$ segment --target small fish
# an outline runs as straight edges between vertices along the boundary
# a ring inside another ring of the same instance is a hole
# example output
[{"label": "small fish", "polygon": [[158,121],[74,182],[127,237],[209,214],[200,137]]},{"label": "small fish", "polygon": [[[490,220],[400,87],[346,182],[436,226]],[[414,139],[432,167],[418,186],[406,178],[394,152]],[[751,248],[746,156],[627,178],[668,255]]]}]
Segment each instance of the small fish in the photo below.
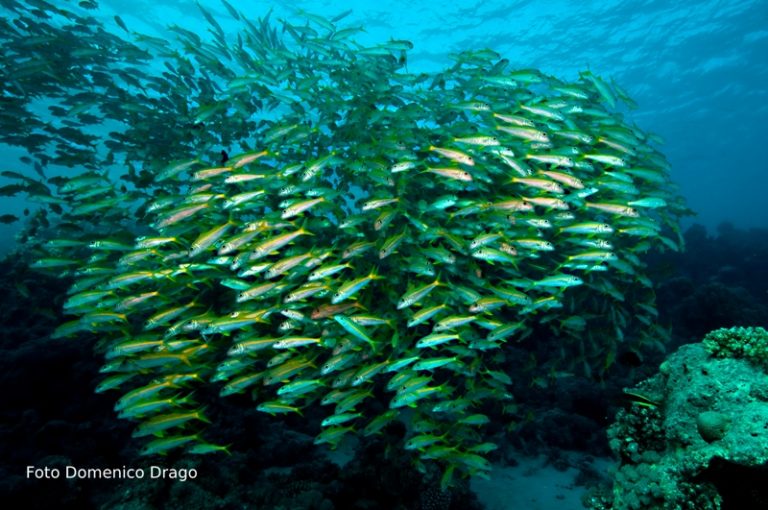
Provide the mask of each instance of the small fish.
[{"label": "small fish", "polygon": [[333,264],[329,266],[325,266],[318,268],[309,274],[308,279],[310,281],[314,281],[322,279],[327,277],[332,276],[346,269],[353,268],[348,262],[344,264]]},{"label": "small fish", "polygon": [[379,259],[383,259],[387,257],[395,251],[400,244],[406,237],[407,233],[407,229],[402,232],[389,237],[383,242],[381,248],[379,252]]},{"label": "small fish", "polygon": [[464,170],[456,168],[427,168],[424,172],[433,173],[445,177],[459,181],[470,182],[473,180],[472,175],[468,172]]},{"label": "small fish", "polygon": [[531,288],[566,288],[581,285],[585,282],[580,278],[573,275],[559,274],[561,275],[555,275],[549,276],[531,283]]},{"label": "small fish", "polygon": [[315,345],[320,344],[322,338],[302,337],[284,337],[271,344],[271,347],[275,349],[292,349],[309,345]]},{"label": "small fish", "polygon": [[363,204],[362,210],[364,211],[378,209],[398,202],[400,198],[389,198],[387,199],[376,199],[368,201]]},{"label": "small fish", "polygon": [[342,285],[336,292],[330,302],[335,305],[352,297],[358,292],[367,286],[371,282],[377,279],[381,279],[382,277],[376,274],[374,269],[367,275]]},{"label": "small fish", "polygon": [[369,380],[386,368],[389,363],[388,359],[381,362],[373,364],[369,366],[362,368],[355,373],[352,380],[352,386],[358,386]]},{"label": "small fish", "polygon": [[491,146],[499,146],[500,144],[498,138],[491,136],[474,136],[476,137],[454,138],[455,142],[486,147]]},{"label": "small fish", "polygon": [[350,426],[351,427],[330,427],[324,430],[315,437],[314,444],[318,445],[323,444],[328,444],[333,449],[337,448],[339,443],[343,438],[345,434],[354,430],[354,428]]},{"label": "small fish", "polygon": [[116,23],[121,29],[130,34],[130,32],[122,19],[117,15],[116,16],[115,14],[114,19]]},{"label": "small fish", "polygon": [[376,346],[373,340],[365,331],[362,327],[345,315],[336,315],[332,318],[346,331],[355,337],[371,346],[371,348],[375,350]]},{"label": "small fish", "polygon": [[263,373],[257,373],[249,374],[235,378],[222,387],[220,392],[220,396],[224,397],[244,392],[248,388],[254,385],[264,377]]},{"label": "small fish", "polygon": [[603,154],[592,154],[586,153],[581,156],[586,159],[599,162],[609,166],[618,167],[626,167],[627,165],[626,161],[619,157],[611,155]]},{"label": "small fish", "polygon": [[328,427],[333,426],[340,425],[363,416],[361,413],[344,413],[342,414],[335,414],[329,417],[324,419],[321,423],[321,427]]},{"label": "small fish", "polygon": [[453,315],[444,318],[437,322],[433,328],[433,332],[440,332],[457,328],[470,323],[474,321],[476,317],[472,315],[467,316]]},{"label": "small fish", "polygon": [[440,436],[436,436],[432,434],[423,434],[412,437],[408,440],[405,445],[405,450],[420,450],[446,439],[447,434]]},{"label": "small fish", "polygon": [[559,233],[595,234],[610,234],[615,230],[609,224],[596,222],[587,222],[585,223],[578,223],[559,228]]},{"label": "small fish", "polygon": [[201,441],[200,435],[195,434],[194,435],[180,436],[174,436],[166,437],[154,440],[148,443],[140,452],[141,455],[165,455],[168,451],[188,444],[188,443]]},{"label": "small fish", "polygon": [[287,395],[293,397],[311,392],[320,387],[324,386],[324,382],[320,379],[315,379],[311,380],[303,380],[293,381],[282,386],[277,390],[277,394],[281,396]]},{"label": "small fish", "polygon": [[258,405],[256,409],[259,411],[267,413],[271,415],[291,413],[296,413],[302,416],[301,410],[297,407],[291,406],[282,402],[278,401],[271,401],[269,402],[264,402]]},{"label": "small fish", "polygon": [[603,203],[596,203],[586,202],[585,205],[588,208],[596,209],[613,214],[630,217],[639,217],[639,212],[630,206],[625,204]]},{"label": "small fish", "polygon": [[475,162],[473,158],[467,154],[457,150],[453,149],[442,148],[433,146],[429,146],[429,150],[436,152],[441,155],[457,163],[463,164],[469,166],[474,166]]},{"label": "small fish", "polygon": [[405,293],[398,302],[397,307],[398,310],[410,307],[428,295],[434,289],[444,284],[437,278],[431,283]]},{"label": "small fish", "polygon": [[530,127],[518,127],[499,125],[495,127],[497,129],[511,135],[531,142],[548,143],[549,139],[547,133]]},{"label": "small fish", "polygon": [[189,257],[195,257],[212,246],[222,238],[233,225],[230,221],[221,225],[213,228],[199,235],[192,244],[189,253]]},{"label": "small fish", "polygon": [[193,454],[202,454],[202,455],[221,452],[231,455],[229,448],[232,445],[218,445],[204,442],[200,442],[184,450],[188,453]]},{"label": "small fish", "polygon": [[568,168],[573,167],[575,163],[570,157],[554,154],[526,154],[525,158],[535,161],[551,165],[554,167],[561,167]]},{"label": "small fish", "polygon": [[286,219],[291,218],[300,214],[308,210],[314,206],[325,201],[326,198],[320,197],[313,199],[307,200],[290,206],[284,209],[281,215],[281,219]]},{"label": "small fish", "polygon": [[[264,150],[265,151],[253,152],[239,155],[232,158],[232,168],[237,169],[242,167],[264,156],[268,155],[268,151]],[[230,160],[227,155],[226,159],[222,158],[223,159],[222,164]],[[223,151],[223,155],[227,154]]]},{"label": "small fish", "polygon": [[301,254],[290,257],[287,257],[276,262],[263,274],[266,279],[271,279],[281,275],[293,269],[312,258],[315,255],[311,252]]},{"label": "small fish", "polygon": [[408,328],[415,327],[427,321],[442,311],[448,309],[448,306],[445,304],[440,304],[432,307],[421,310],[415,313],[407,323]]},{"label": "small fish", "polygon": [[148,419],[139,425],[134,431],[132,437],[141,437],[149,435],[160,435],[160,433],[168,429],[181,426],[186,423],[192,420],[201,421],[205,423],[210,423],[210,420],[202,414],[202,410],[192,411],[194,412],[175,413],[162,415]]},{"label": "small fish", "polygon": [[555,110],[550,109],[545,107],[537,106],[531,106],[520,104],[520,108],[526,111],[534,114],[551,120],[564,121],[565,117],[560,113]]},{"label": "small fish", "polygon": [[310,282],[292,291],[284,298],[283,302],[287,304],[308,299],[317,294],[324,294],[331,289],[329,286],[320,282],[314,281],[316,282]]},{"label": "small fish", "polygon": [[161,217],[153,226],[159,230],[162,230],[167,227],[171,226],[181,221],[189,218],[199,212],[210,207],[210,204],[206,203],[202,203],[200,204],[187,205],[176,209]]},{"label": "small fish", "polygon": [[413,365],[412,369],[417,371],[421,370],[432,371],[450,364],[455,364],[459,363],[457,355],[452,357],[448,357],[427,359],[420,361]]},{"label": "small fish", "polygon": [[459,336],[454,334],[440,333],[433,333],[418,340],[415,345],[418,348],[422,348],[435,347],[439,345],[459,339]]},{"label": "small fish", "polygon": [[660,208],[665,207],[668,205],[666,201],[659,197],[648,197],[646,198],[630,201],[627,204],[628,206],[646,208]]},{"label": "small fish", "polygon": [[302,227],[295,231],[282,234],[264,241],[258,244],[251,249],[251,260],[256,260],[265,256],[274,251],[276,251],[290,243],[297,238],[304,235],[314,235],[303,227]]}]

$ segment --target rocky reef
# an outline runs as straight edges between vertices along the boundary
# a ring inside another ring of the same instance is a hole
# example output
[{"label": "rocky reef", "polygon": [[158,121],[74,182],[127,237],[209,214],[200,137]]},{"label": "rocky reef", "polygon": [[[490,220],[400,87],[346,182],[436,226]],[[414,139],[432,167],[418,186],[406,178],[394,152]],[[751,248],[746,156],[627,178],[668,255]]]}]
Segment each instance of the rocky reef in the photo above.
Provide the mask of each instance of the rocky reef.
[{"label": "rocky reef", "polygon": [[768,490],[764,483],[768,470],[768,380],[763,359],[743,357],[740,352],[757,352],[749,347],[766,338],[763,328],[734,328],[710,333],[702,343],[684,345],[661,364],[658,374],[625,391],[631,402],[627,409],[620,412],[608,432],[611,448],[621,461],[614,477],[612,488],[594,492],[588,502],[591,508],[604,510],[759,509],[768,507]]}]

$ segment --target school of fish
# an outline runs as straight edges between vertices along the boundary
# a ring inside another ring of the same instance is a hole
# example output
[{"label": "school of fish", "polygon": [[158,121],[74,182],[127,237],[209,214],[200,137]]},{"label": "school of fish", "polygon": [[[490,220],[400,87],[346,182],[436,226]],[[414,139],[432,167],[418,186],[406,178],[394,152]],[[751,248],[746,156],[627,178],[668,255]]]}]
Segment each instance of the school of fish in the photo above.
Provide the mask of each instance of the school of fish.
[{"label": "school of fish", "polygon": [[[680,249],[678,219],[688,211],[669,178],[670,166],[658,149],[658,138],[625,121],[619,109],[634,106],[621,87],[588,71],[569,83],[534,69],[517,69],[491,49],[452,54],[452,65],[438,73],[408,73],[409,41],[392,40],[368,47],[354,42],[362,28],[339,26],[346,13],[330,19],[302,12],[297,23],[265,17],[252,22],[229,3],[221,4],[239,30],[224,29],[209,11],[198,5],[210,28],[204,35],[173,25],[174,42],[133,32],[119,16],[113,20],[124,36],[84,14],[40,0],[3,0],[3,81],[2,142],[27,149],[25,163],[38,172],[4,171],[15,183],[0,187],[3,195],[25,194],[41,208],[28,219],[26,249],[33,254],[32,267],[74,279],[63,309],[70,318],[53,336],[97,335],[105,360],[98,392],[114,392],[118,416],[134,421],[145,455],[180,449],[195,455],[228,450],[204,439],[209,419],[198,389],[214,386],[222,397],[246,393],[263,413],[301,415],[311,406],[323,412],[314,443],[336,446],[348,435],[373,436],[398,419],[408,424],[404,448],[442,468],[444,485],[456,474],[483,475],[491,469],[486,455],[497,447],[482,435],[490,412],[512,402],[515,376],[504,369],[511,344],[523,346],[544,329],[554,338],[549,369],[599,372],[610,367],[626,330],[643,329],[649,338],[659,338],[653,289],[641,255],[654,248]],[[33,101],[43,98],[53,122],[42,122]],[[51,165],[72,167],[72,175],[47,177]],[[80,2],[79,9],[96,9],[96,2]]]}]

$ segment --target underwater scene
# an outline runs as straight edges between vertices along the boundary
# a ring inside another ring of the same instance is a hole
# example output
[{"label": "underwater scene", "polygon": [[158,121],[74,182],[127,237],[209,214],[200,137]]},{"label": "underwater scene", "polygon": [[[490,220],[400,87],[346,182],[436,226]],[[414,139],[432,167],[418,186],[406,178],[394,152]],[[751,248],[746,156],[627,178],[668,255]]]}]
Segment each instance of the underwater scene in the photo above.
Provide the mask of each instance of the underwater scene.
[{"label": "underwater scene", "polygon": [[410,2],[248,1],[0,0],[0,269],[0,381],[0,491],[5,509],[566,510],[747,510],[768,508],[768,169],[762,153],[768,119],[768,4],[752,2],[564,1]]}]

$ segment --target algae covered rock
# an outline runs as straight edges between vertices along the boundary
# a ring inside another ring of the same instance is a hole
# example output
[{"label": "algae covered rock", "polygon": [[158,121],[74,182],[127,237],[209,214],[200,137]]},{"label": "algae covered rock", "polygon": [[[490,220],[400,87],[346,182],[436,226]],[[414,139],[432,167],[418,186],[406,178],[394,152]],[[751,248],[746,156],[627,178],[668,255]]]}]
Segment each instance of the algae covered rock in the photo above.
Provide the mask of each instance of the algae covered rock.
[{"label": "algae covered rock", "polygon": [[[615,510],[764,508],[768,507],[768,491],[762,481],[768,471],[768,378],[763,370],[746,359],[712,356],[711,340],[719,335],[709,334],[710,341],[683,346],[663,363],[658,374],[626,392],[634,398],[629,407],[618,414],[616,422],[609,428],[610,446],[620,458],[611,494],[590,502],[593,508],[610,508]],[[762,328],[738,328],[753,331]]]}]

